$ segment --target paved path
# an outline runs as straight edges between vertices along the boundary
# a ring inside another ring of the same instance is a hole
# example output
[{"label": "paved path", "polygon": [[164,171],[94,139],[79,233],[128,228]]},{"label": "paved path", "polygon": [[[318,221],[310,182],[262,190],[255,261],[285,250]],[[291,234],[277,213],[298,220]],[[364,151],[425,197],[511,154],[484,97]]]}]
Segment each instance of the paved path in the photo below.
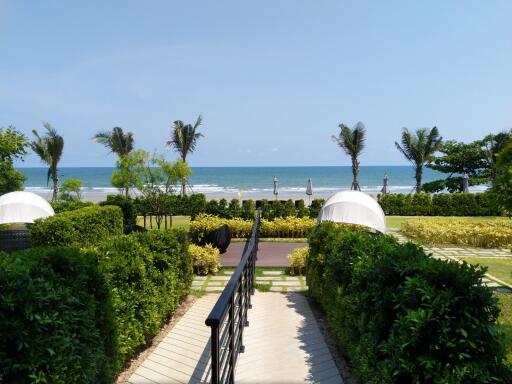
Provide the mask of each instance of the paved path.
[{"label": "paved path", "polygon": [[[236,373],[236,383],[343,383],[341,378],[305,297],[299,294],[263,293],[256,292],[253,298],[253,307],[249,312],[250,327],[245,328],[244,335],[245,353],[240,355]],[[210,359],[209,328],[203,324],[219,295],[205,295],[196,301],[190,310],[182,317],[171,331],[127,381],[131,384],[209,383],[210,373]]]},{"label": "paved path", "polygon": [[[277,243],[279,242],[260,242],[258,246],[258,255],[257,266],[262,267],[288,267],[289,263],[287,256],[293,249],[307,246],[307,243],[295,242],[291,243],[287,242]],[[239,263],[244,249],[245,243],[240,242],[238,243],[231,243],[226,252],[220,256],[220,262],[222,266],[231,267],[236,267]]]},{"label": "paved path", "polygon": [[[256,277],[257,290],[286,293],[306,291],[307,289],[306,281],[304,276],[290,276],[286,274],[284,270],[263,270],[260,276]],[[200,276],[195,276],[194,280],[192,283],[192,289],[201,292],[211,293],[214,292],[222,292],[233,272],[222,270],[218,275]]]}]

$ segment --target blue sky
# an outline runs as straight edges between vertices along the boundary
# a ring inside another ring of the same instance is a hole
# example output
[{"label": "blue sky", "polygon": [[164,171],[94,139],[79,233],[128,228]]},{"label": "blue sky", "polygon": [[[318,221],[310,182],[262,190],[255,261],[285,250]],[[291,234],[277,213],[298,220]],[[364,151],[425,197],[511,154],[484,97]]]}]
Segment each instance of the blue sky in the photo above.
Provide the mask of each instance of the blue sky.
[{"label": "blue sky", "polygon": [[[444,138],[468,141],[512,127],[512,1],[500,1],[343,1],[339,0],[181,1],[0,1],[0,126],[14,125],[27,134],[47,120],[65,137],[65,151],[62,166],[112,166],[115,158],[89,139],[95,132],[119,126],[134,133],[137,148],[163,150],[173,120],[193,121],[200,112],[204,116],[203,137],[189,163],[194,166],[280,165],[349,165],[349,160],[331,140],[341,122],[351,125],[363,120],[368,132],[367,148],[361,159],[362,165],[407,164],[394,147],[403,126],[414,128],[437,125]],[[35,155],[27,156],[25,166],[39,166]],[[169,160],[177,156],[167,151]]]}]

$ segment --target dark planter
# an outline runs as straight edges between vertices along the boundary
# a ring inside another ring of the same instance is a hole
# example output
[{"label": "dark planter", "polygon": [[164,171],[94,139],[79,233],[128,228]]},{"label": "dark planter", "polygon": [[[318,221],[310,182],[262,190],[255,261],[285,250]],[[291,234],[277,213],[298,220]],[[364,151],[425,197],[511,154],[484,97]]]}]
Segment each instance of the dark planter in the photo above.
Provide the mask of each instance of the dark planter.
[{"label": "dark planter", "polygon": [[0,250],[5,251],[12,251],[29,248],[31,247],[29,230],[24,229],[22,230],[10,230],[0,231]]},{"label": "dark planter", "polygon": [[213,231],[204,236],[198,244],[201,245],[210,244],[219,249],[220,253],[225,253],[230,243],[232,237],[232,233],[230,228],[226,223]]}]

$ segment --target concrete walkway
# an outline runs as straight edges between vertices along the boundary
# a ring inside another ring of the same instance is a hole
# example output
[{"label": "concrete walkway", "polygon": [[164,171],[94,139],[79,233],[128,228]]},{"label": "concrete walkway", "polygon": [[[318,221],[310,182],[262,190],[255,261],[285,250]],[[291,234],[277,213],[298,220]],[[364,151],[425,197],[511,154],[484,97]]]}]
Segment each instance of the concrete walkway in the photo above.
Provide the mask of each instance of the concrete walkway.
[{"label": "concrete walkway", "polygon": [[[236,372],[236,383],[339,383],[343,382],[305,297],[299,294],[263,293],[256,292],[253,298],[253,307],[249,312],[250,326],[245,328],[244,335],[245,353],[240,354]],[[128,380],[132,384],[210,383],[210,346],[209,341],[210,329],[204,325],[204,321],[217,299],[219,295],[205,295],[196,301],[190,310],[182,317],[171,331]]]},{"label": "concrete walkway", "polygon": [[[261,241],[258,246],[258,257],[256,265],[259,267],[289,267],[289,261],[287,255],[289,254],[296,248],[308,247],[306,242],[265,242]],[[232,242],[229,246],[226,252],[220,255],[220,262],[223,267],[234,267],[238,266],[245,244],[244,242]]]}]

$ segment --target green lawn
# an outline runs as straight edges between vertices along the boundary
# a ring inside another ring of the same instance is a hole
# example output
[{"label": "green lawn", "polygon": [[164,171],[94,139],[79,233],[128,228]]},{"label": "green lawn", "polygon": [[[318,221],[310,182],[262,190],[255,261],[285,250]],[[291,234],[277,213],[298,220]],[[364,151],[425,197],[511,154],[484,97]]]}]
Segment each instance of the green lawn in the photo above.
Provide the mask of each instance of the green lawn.
[{"label": "green lawn", "polygon": [[[172,216],[172,224],[172,228],[182,228],[188,230],[190,226],[190,216]],[[151,223],[147,217],[146,228],[150,229],[152,223],[153,229],[157,228],[156,220],[153,216],[151,221]],[[137,216],[137,225],[143,226],[144,224],[142,216]],[[171,218],[169,216],[166,221],[169,229],[171,226]],[[163,221],[161,224],[161,229],[165,229],[165,224]]]},{"label": "green lawn", "polygon": [[501,311],[498,322],[503,333],[503,340],[505,344],[507,351],[507,359],[510,364],[512,364],[512,294],[501,293],[497,293],[494,295],[498,298]]},{"label": "green lawn", "polygon": [[488,267],[488,273],[505,282],[512,285],[512,257],[505,257],[501,258],[493,257],[460,257],[459,259],[467,262],[470,264],[478,264],[483,266]]},{"label": "green lawn", "polygon": [[448,220],[455,219],[481,220],[511,220],[507,217],[485,216],[472,216],[468,217],[456,216],[386,216],[387,224],[387,228],[394,228],[399,229],[402,223],[407,220],[412,219],[420,219],[424,218],[427,219],[431,218],[436,219],[444,219]]}]

